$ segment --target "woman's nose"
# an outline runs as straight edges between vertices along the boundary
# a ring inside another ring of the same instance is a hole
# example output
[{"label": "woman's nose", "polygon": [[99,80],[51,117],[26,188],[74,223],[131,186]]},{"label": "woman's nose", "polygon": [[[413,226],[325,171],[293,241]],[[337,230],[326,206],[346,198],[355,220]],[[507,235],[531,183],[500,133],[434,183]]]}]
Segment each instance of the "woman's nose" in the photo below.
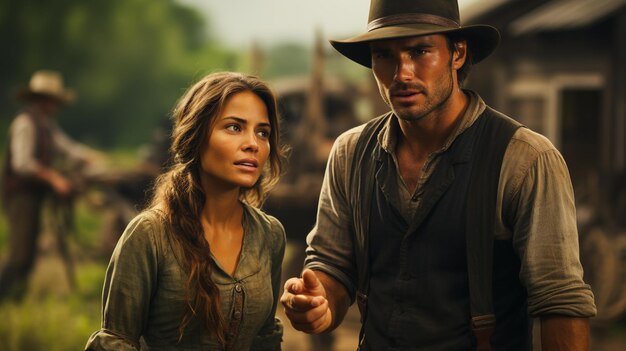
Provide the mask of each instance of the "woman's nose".
[{"label": "woman's nose", "polygon": [[254,151],[258,151],[259,146],[256,133],[252,132],[250,133],[246,133],[246,138],[243,145],[243,149],[246,150]]}]

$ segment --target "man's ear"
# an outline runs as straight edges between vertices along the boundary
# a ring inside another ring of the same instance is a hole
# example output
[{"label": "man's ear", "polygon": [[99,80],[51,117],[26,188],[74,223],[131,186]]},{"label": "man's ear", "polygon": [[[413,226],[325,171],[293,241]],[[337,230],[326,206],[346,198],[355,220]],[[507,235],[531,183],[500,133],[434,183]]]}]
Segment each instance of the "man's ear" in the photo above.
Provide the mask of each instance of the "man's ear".
[{"label": "man's ear", "polygon": [[457,70],[461,68],[464,64],[467,59],[467,43],[466,39],[461,41],[455,42],[454,45],[455,49],[453,53],[452,67]]}]

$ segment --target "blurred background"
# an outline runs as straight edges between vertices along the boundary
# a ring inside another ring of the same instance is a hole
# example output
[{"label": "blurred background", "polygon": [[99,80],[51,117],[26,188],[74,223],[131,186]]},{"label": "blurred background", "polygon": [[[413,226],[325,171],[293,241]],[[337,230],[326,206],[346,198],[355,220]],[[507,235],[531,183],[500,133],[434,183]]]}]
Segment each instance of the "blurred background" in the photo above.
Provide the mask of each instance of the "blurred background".
[{"label": "blurred background", "polygon": [[[188,86],[210,71],[233,70],[256,74],[268,81],[277,92],[284,124],[284,140],[292,149],[288,171],[265,205],[265,210],[281,219],[287,231],[289,244],[284,263],[283,279],[299,274],[303,258],[304,238],[313,225],[321,179],[331,143],[343,131],[386,111],[369,70],[347,60],[332,50],[327,39],[344,39],[365,30],[368,8],[368,1],[230,0],[95,0],[3,0],[0,4],[0,145],[3,156],[8,126],[21,106],[15,95],[37,69],[52,69],[62,72],[66,85],[77,93],[76,102],[62,110],[57,121],[71,137],[104,153],[107,162],[80,171],[68,165],[65,172],[81,187],[70,205],[47,207],[42,234],[38,237],[36,266],[28,281],[28,293],[21,301],[0,301],[0,350],[79,350],[100,324],[100,298],[105,268],[118,235],[145,202],[149,185],[167,159],[170,110]],[[626,0],[459,0],[464,24],[487,23],[499,28],[504,40],[493,56],[473,68],[466,86],[478,91],[487,103],[549,137],[562,152],[570,168],[577,202],[581,252],[587,281],[593,286],[599,313],[593,323],[593,350],[623,350],[626,346],[626,26]],[[355,350],[359,326],[357,311],[351,309],[343,325],[330,336],[312,338],[285,325],[284,350]],[[0,262],[5,261],[9,249],[5,218],[0,217]]]}]

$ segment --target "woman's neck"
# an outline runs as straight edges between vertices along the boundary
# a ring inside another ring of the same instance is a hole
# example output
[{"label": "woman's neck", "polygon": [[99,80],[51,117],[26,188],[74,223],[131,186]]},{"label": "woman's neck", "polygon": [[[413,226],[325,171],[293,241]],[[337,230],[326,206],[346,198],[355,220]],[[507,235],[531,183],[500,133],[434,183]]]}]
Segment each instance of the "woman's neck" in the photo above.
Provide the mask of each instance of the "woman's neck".
[{"label": "woman's neck", "polygon": [[223,228],[240,224],[243,211],[242,205],[239,199],[239,191],[232,192],[217,194],[212,194],[208,193],[206,196],[204,205],[201,214],[201,220],[204,225],[217,228]]},{"label": "woman's neck", "polygon": [[205,238],[209,244],[212,254],[221,267],[230,275],[234,277],[236,271],[243,245],[243,237],[244,233],[243,224],[243,204],[239,201],[238,192],[226,192],[219,196],[213,195],[207,195],[203,210],[200,218]]}]

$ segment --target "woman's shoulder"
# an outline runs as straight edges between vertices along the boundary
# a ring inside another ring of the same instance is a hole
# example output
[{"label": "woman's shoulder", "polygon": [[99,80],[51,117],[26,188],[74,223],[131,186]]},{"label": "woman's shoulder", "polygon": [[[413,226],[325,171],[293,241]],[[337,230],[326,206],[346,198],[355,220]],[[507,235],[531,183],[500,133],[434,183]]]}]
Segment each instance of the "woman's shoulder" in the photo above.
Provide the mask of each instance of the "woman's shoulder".
[{"label": "woman's shoulder", "polygon": [[158,210],[151,209],[147,209],[142,211],[135,216],[128,224],[127,228],[132,228],[136,227],[139,228],[155,230],[162,226],[163,214]]},{"label": "woman's shoulder", "polygon": [[155,210],[144,210],[138,214],[131,220],[130,220],[118,242],[118,246],[121,245],[132,242],[136,244],[142,242],[149,243],[159,247],[164,235],[162,214]]}]

